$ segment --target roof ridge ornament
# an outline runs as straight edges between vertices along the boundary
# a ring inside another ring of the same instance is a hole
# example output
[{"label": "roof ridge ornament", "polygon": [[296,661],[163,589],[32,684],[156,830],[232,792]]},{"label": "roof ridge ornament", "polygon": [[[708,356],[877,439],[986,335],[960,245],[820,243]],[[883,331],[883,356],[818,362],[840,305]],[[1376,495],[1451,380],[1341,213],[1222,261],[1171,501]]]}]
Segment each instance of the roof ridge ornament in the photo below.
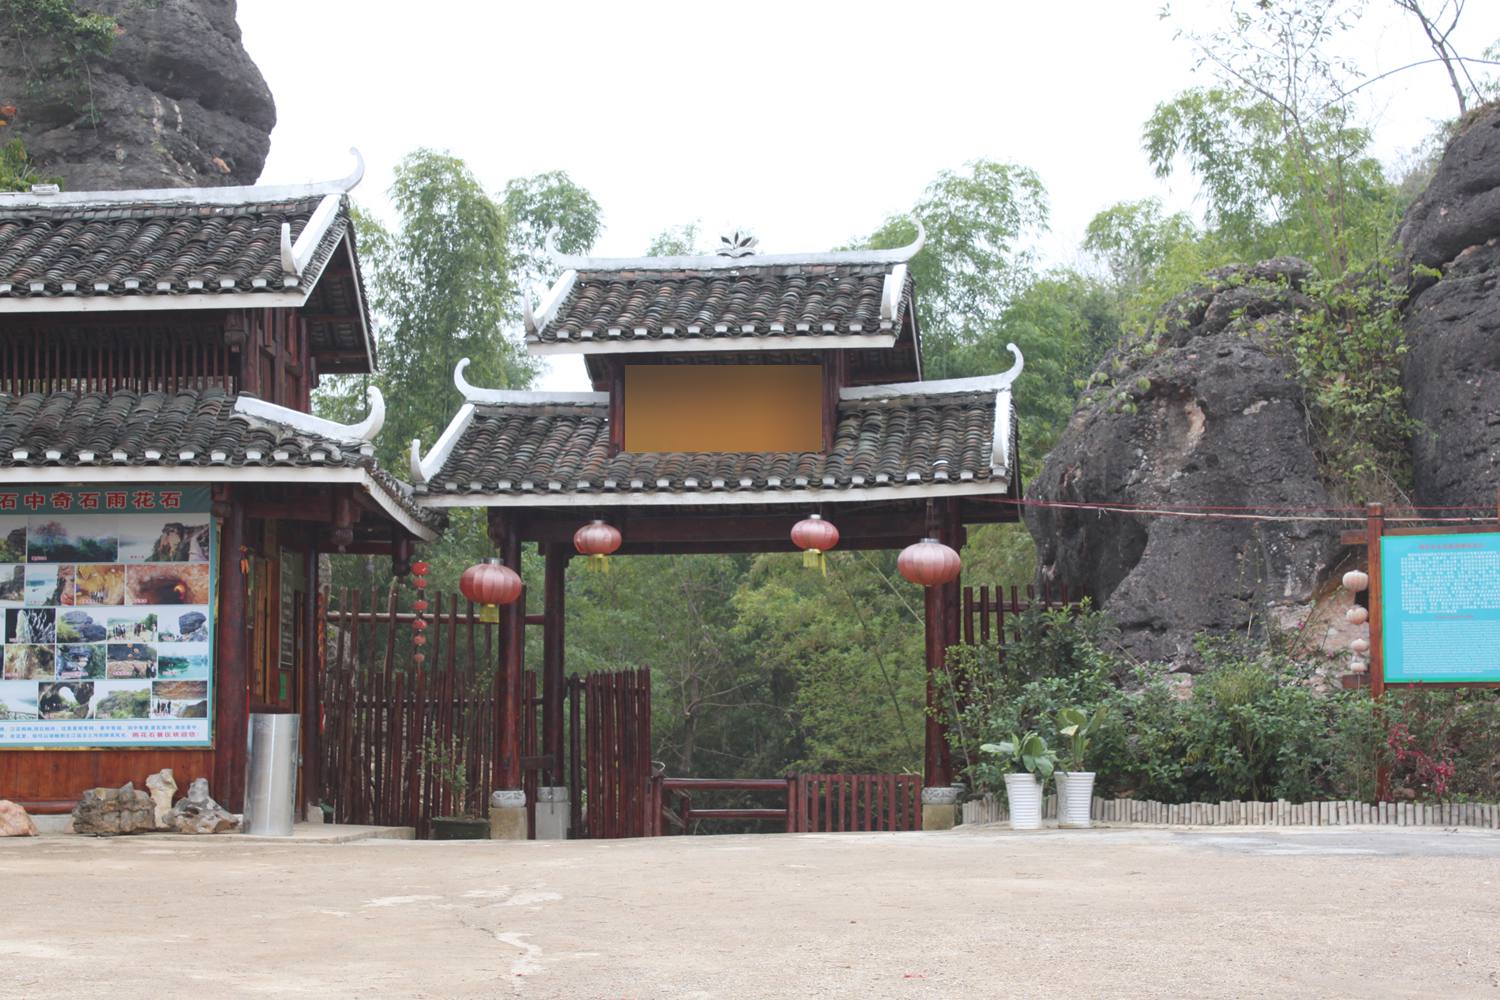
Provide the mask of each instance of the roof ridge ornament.
[{"label": "roof ridge ornament", "polygon": [[722,245],[717,252],[717,256],[737,259],[752,256],[756,253],[759,239],[747,233],[736,230],[732,236],[720,236]]},{"label": "roof ridge ornament", "polygon": [[372,442],[382,428],[386,414],[383,395],[378,387],[371,385],[365,391],[370,410],[364,419],[354,424],[343,424],[305,412],[265,401],[253,396],[242,394],[235,399],[234,412],[256,419],[289,427],[294,430],[316,435],[347,443]]}]

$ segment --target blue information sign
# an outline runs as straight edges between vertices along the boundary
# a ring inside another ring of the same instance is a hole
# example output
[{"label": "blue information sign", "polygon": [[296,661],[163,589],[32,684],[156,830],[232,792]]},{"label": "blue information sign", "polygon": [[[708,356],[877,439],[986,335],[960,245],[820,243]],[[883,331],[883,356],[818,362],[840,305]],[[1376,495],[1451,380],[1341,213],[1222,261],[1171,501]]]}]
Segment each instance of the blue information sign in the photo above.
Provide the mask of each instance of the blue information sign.
[{"label": "blue information sign", "polygon": [[1381,537],[1381,598],[1384,676],[1388,684],[1407,684],[1423,682],[1500,683],[1500,532]]}]

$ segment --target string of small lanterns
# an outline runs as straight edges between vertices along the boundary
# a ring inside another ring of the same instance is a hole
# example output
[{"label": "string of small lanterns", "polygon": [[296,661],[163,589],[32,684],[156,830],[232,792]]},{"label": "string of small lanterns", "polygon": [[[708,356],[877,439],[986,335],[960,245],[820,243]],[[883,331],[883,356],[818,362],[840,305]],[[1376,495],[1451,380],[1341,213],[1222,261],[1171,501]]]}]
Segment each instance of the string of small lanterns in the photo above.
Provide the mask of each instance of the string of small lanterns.
[{"label": "string of small lanterns", "polygon": [[413,656],[413,662],[419,665],[425,661],[425,653],[423,649],[427,641],[425,631],[428,626],[425,614],[429,606],[426,596],[427,577],[430,567],[427,561],[416,561],[411,564],[412,583],[417,595],[412,604],[414,616],[412,624],[413,633],[412,642],[417,649]]},{"label": "string of small lanterns", "polygon": [[[1356,595],[1369,587],[1369,577],[1366,572],[1359,570],[1352,570],[1345,573],[1342,578],[1342,583],[1345,589]],[[1356,604],[1345,612],[1346,621],[1356,626],[1367,624],[1369,617],[1368,608]],[[1361,656],[1368,654],[1371,648],[1370,638],[1361,635],[1350,641],[1350,650]]]}]

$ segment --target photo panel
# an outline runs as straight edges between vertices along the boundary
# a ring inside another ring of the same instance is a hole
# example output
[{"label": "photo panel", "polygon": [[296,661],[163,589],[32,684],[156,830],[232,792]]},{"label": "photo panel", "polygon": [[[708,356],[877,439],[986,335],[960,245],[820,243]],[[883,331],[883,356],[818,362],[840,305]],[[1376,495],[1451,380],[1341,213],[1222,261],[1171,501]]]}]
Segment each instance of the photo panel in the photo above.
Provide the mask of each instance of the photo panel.
[{"label": "photo panel", "polygon": [[25,601],[25,563],[6,563],[0,562],[0,606],[22,605]]},{"label": "photo panel", "polygon": [[125,606],[119,609],[113,609],[105,614],[105,625],[109,641],[118,642],[154,642],[158,636],[158,630],[161,618],[158,608]]},{"label": "photo panel", "polygon": [[0,721],[36,721],[39,716],[38,694],[39,684],[33,681],[10,681],[0,680]]},{"label": "photo panel", "polygon": [[27,516],[0,515],[0,563],[23,563],[27,561]]},{"label": "photo panel", "polygon": [[208,680],[211,676],[209,645],[205,642],[195,643],[158,643],[157,648],[157,677],[162,680],[185,679],[197,679]]},{"label": "photo panel", "polygon": [[95,683],[90,681],[60,681],[39,684],[39,714],[42,719],[56,721],[76,721],[92,718]]},{"label": "photo panel", "polygon": [[145,563],[126,566],[126,583],[127,603],[133,605],[207,605],[209,601],[209,565],[205,563],[179,564],[159,564]]},{"label": "photo panel", "polygon": [[71,565],[32,564],[25,567],[25,580],[24,603],[32,607],[72,605],[74,601],[73,582],[75,567]]},{"label": "photo panel", "polygon": [[176,512],[162,515],[130,515],[119,518],[118,539],[119,562],[126,563],[209,563],[211,536],[209,513],[191,514]]},{"label": "photo panel", "polygon": [[55,674],[55,647],[48,645],[18,644],[6,644],[3,648],[3,665],[0,665],[0,680],[52,680]]},{"label": "photo panel", "polygon": [[173,718],[186,719],[207,717],[207,681],[170,681],[156,680],[152,686],[151,718]]},{"label": "photo panel", "polygon": [[125,604],[125,566],[118,564],[80,564],[75,567],[73,580],[74,598],[73,603],[78,606],[112,606]]},{"label": "photo panel", "polygon": [[151,718],[152,682],[148,680],[107,680],[96,683],[93,701],[93,717],[97,720],[118,720],[147,719]]},{"label": "photo panel", "polygon": [[207,643],[209,638],[209,627],[208,610],[206,606],[197,608],[165,607],[155,609],[158,615],[157,637],[161,643]]},{"label": "photo panel", "polygon": [[94,643],[104,641],[107,636],[104,620],[104,613],[98,609],[63,608],[57,608],[57,635],[59,643]]},{"label": "photo panel", "polygon": [[49,645],[57,641],[57,609],[49,608],[8,607],[3,609],[4,643],[41,644]]},{"label": "photo panel", "polygon": [[27,525],[27,561],[34,563],[111,563],[117,561],[118,551],[117,525],[119,518],[113,515],[70,515],[44,515],[29,517]]},{"label": "photo panel", "polygon": [[82,643],[80,644],[62,644],[57,647],[56,666],[56,679],[61,680],[104,679],[107,675],[107,661],[105,644],[99,643]]},{"label": "photo panel", "polygon": [[106,648],[106,676],[111,679],[138,679],[155,677],[157,656],[154,644],[144,643],[107,643]]}]

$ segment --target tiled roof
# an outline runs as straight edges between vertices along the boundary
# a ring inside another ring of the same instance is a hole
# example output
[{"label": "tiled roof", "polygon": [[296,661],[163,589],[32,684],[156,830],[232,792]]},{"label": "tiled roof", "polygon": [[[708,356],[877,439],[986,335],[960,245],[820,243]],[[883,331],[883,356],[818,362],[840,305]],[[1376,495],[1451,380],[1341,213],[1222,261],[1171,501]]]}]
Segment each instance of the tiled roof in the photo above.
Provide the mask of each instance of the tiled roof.
[{"label": "tiled roof", "polygon": [[911,282],[902,269],[900,295],[892,297],[894,308],[882,315],[883,298],[893,266],[885,263],[756,265],[752,256],[733,269],[579,271],[550,321],[540,324],[532,341],[543,344],[571,341],[601,344],[652,341],[680,342],[686,351],[705,341],[751,342],[768,337],[792,346],[800,339],[883,334],[893,337],[910,302]]},{"label": "tiled roof", "polygon": [[361,469],[400,509],[430,528],[440,523],[431,512],[414,506],[409,487],[383,470],[356,443],[344,442],[235,411],[237,397],[217,387],[173,392],[57,392],[16,395],[0,394],[0,478],[9,470],[72,467],[80,479],[95,474],[106,480],[112,469],[160,468],[162,479],[171,479],[174,470],[212,468],[225,470],[224,480],[233,481],[238,470],[282,470],[285,482],[317,482],[319,469]]},{"label": "tiled roof", "polygon": [[[444,496],[532,497],[532,504],[549,496],[593,494],[606,504],[645,494],[704,494],[702,503],[715,503],[714,494],[781,492],[792,498],[820,492],[820,500],[855,491],[860,499],[876,499],[883,488],[994,482],[999,493],[1007,488],[1008,469],[995,467],[996,405],[1008,408],[1002,425],[1014,435],[1009,392],[977,391],[841,401],[834,448],[827,453],[609,453],[607,404],[474,405],[473,413],[439,470],[415,490],[430,502]],[[1016,454],[1011,440],[1002,451],[1008,456]]]},{"label": "tiled roof", "polygon": [[0,297],[225,295],[311,289],[349,226],[347,211],[341,211],[324,233],[299,281],[286,286],[281,259],[281,225],[289,223],[293,242],[301,235],[322,199],[318,195],[292,200],[225,205],[165,204],[152,202],[83,204],[65,203],[50,207],[0,205]]}]

